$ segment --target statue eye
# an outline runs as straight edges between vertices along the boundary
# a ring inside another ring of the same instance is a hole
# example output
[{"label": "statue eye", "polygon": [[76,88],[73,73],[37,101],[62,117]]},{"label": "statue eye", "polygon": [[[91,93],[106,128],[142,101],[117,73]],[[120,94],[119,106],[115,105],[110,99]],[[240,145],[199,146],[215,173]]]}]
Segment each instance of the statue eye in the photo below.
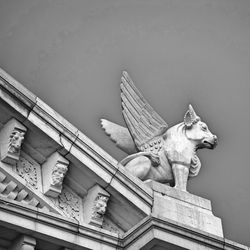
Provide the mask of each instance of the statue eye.
[{"label": "statue eye", "polygon": [[207,126],[203,125],[202,124],[201,128],[203,131],[207,131]]}]

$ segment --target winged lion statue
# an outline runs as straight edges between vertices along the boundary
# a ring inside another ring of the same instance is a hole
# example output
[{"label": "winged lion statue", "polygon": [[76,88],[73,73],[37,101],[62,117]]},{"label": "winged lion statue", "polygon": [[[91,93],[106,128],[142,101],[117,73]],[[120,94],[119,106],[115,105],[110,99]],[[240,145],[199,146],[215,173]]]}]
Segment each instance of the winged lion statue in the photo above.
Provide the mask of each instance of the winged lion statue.
[{"label": "winged lion statue", "polygon": [[206,123],[202,122],[200,118],[195,112],[190,104],[186,113],[185,113],[183,122],[169,128],[167,124],[153,108],[149,104],[135,86],[128,73],[124,71],[121,78],[121,92],[122,112],[127,128],[101,118],[102,127],[106,133],[117,146],[129,155],[120,162],[129,172],[143,181],[150,180],[154,180],[161,183],[166,183],[182,191],[186,191],[187,182],[188,178],[196,176],[200,171],[201,163],[197,155],[197,150],[203,148],[214,149],[217,144],[217,137],[210,132]]}]

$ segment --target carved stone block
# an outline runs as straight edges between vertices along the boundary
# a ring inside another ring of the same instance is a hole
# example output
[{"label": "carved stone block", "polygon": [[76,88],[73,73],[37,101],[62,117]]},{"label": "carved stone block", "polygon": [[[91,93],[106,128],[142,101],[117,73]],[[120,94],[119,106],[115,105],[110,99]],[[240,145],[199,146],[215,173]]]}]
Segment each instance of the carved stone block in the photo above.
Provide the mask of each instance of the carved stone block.
[{"label": "carved stone block", "polygon": [[62,156],[57,152],[56,152],[51,155],[43,165],[42,167],[43,187],[43,191],[45,195],[53,197],[58,197],[58,196],[61,192],[62,188],[62,184],[65,176],[68,170],[69,161]]},{"label": "carved stone block", "polygon": [[83,203],[82,198],[69,187],[67,185],[63,185],[63,188],[61,192],[57,198],[49,197],[49,198],[53,203],[53,204],[61,210],[65,216],[69,218],[74,219],[79,222],[81,220],[83,212]]},{"label": "carved stone block", "polygon": [[164,218],[169,219],[183,225],[197,229],[201,230],[201,231],[221,237],[223,237],[223,230],[222,226],[221,219],[213,215],[211,204],[209,200],[203,198],[175,188],[172,188],[166,185],[158,183],[154,181],[148,181],[146,184],[151,187],[154,192],[154,196],[152,212],[155,216],[159,216]]},{"label": "carved stone block", "polygon": [[27,131],[26,127],[14,118],[13,118],[7,122],[2,129],[0,133],[1,153],[1,161],[9,164],[14,165],[19,159],[21,146],[24,139],[25,132]]},{"label": "carved stone block", "polygon": [[102,226],[105,213],[107,208],[107,204],[110,196],[110,194],[103,189],[103,188],[98,185],[94,185],[90,190],[89,188],[88,193],[84,203],[83,214],[83,221],[86,223],[94,225],[100,227]]},{"label": "carved stone block", "polygon": [[70,218],[75,219],[78,221],[80,220],[80,214],[82,203],[82,201],[79,196],[74,193],[73,191],[68,188],[66,188],[64,187],[61,194],[58,197],[57,203],[58,207],[62,209],[66,215]]},{"label": "carved stone block", "polygon": [[27,185],[31,187],[40,191],[42,190],[41,179],[41,168],[39,164],[33,159],[28,155],[22,151],[20,155],[20,156],[19,160],[14,168],[18,175],[20,176],[26,181]]}]

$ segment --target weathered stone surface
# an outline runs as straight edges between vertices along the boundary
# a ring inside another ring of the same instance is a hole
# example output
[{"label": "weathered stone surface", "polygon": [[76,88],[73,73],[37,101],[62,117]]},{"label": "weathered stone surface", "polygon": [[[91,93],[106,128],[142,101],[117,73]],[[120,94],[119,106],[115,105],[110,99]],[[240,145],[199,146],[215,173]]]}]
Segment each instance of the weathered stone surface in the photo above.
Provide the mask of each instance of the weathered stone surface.
[{"label": "weathered stone surface", "polygon": [[175,188],[186,191],[188,177],[193,177],[198,174],[201,166],[200,160],[196,154],[197,149],[206,148],[213,149],[217,144],[217,137],[210,132],[206,124],[196,114],[191,104],[184,117],[184,121],[181,123],[169,128],[167,124],[149,104],[135,86],[127,72],[123,72],[121,80],[121,86],[122,112],[127,128],[121,126],[103,119],[101,121],[102,127],[105,131],[116,144],[120,148],[125,152],[134,154],[130,155],[121,161],[120,164],[124,165],[128,171],[142,180],[154,180],[163,183],[167,183],[174,184]]},{"label": "weathered stone surface", "polygon": [[203,209],[203,210],[191,205],[188,203],[181,202],[181,201],[168,196],[163,196],[159,194],[155,194],[154,201],[153,213],[158,214],[162,216],[178,222],[203,231],[223,237],[223,233],[222,229],[221,220],[213,215],[212,212],[208,213],[208,210]]},{"label": "weathered stone surface", "polygon": [[223,231],[221,222],[220,218],[214,216],[212,212],[211,207],[210,201],[202,198],[177,189],[165,186],[165,185],[153,182],[149,182],[148,185],[150,185],[154,191],[154,202],[152,212],[155,215],[159,215],[166,218],[200,230],[218,236],[223,237]]},{"label": "weathered stone surface", "polygon": [[166,195],[181,201],[186,202],[198,207],[206,209],[210,211],[212,210],[211,203],[211,201],[195,195],[173,188],[169,187],[171,186],[164,185],[154,181],[147,181],[146,184],[147,186],[151,187],[153,191],[163,195],[164,196]]},{"label": "weathered stone surface", "polygon": [[63,180],[68,170],[69,161],[62,156],[57,152],[56,152],[51,155],[43,165],[42,167],[43,185],[43,191],[45,195],[53,197],[58,197],[58,196],[61,192],[62,188]]},{"label": "weathered stone surface", "polygon": [[19,160],[20,152],[25,133],[27,130],[25,126],[15,119],[13,118],[7,122],[2,129],[0,133],[1,151],[1,161],[13,165]]},{"label": "weathered stone surface", "polygon": [[143,220],[135,227],[123,235],[123,242],[127,249],[131,250],[138,249],[162,250],[165,249],[188,250],[186,249],[195,250],[205,250],[224,249],[224,239],[221,237],[215,236],[190,227],[169,219],[167,219],[159,215],[152,214]]}]

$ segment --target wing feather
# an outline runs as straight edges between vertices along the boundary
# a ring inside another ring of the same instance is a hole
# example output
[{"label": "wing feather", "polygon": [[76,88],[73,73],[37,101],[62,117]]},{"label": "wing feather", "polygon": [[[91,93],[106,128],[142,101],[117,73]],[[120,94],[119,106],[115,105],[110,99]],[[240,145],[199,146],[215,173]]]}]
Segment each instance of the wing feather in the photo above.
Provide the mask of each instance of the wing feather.
[{"label": "wing feather", "polygon": [[141,108],[144,108],[144,112],[148,113],[148,114],[150,118],[153,117],[156,122],[157,122],[159,126],[162,126],[162,124],[167,125],[165,121],[161,118],[149,104],[139,91],[135,86],[132,80],[128,74],[128,73],[124,71],[123,74],[122,81],[124,85],[127,89],[131,96]]},{"label": "wing feather", "polygon": [[153,138],[162,134],[167,130],[168,126],[167,124],[149,104],[139,91],[135,86],[133,82],[129,76],[127,72],[124,71],[122,75],[121,82],[121,89],[122,111],[124,119],[131,134],[137,147],[139,150],[141,146],[147,142],[153,139]]},{"label": "wing feather", "polygon": [[128,110],[127,107],[123,106],[123,114],[129,129],[131,133],[133,138],[134,138],[136,144],[139,143],[141,142],[139,141],[144,141],[146,139],[145,135],[144,128],[141,128],[141,130],[139,130],[136,128],[136,124],[137,124],[140,122],[135,119]]},{"label": "wing feather", "polygon": [[127,128],[114,123],[109,121],[105,119],[101,119],[101,125],[105,132],[110,138],[112,141],[116,143],[117,147],[121,149],[125,152],[129,154],[132,154],[137,152],[137,150],[134,142],[132,138],[130,133]]},{"label": "wing feather", "polygon": [[[147,125],[146,123],[142,123],[141,122],[142,118],[142,117],[136,109],[131,104],[128,100],[125,95],[121,94],[122,96],[122,105],[124,112],[128,115],[129,119],[131,114],[132,115],[130,120],[132,121],[134,127],[135,124],[141,123],[141,127],[141,129],[144,135],[149,136],[151,135],[148,132]],[[139,132],[141,131],[136,131]]]}]

